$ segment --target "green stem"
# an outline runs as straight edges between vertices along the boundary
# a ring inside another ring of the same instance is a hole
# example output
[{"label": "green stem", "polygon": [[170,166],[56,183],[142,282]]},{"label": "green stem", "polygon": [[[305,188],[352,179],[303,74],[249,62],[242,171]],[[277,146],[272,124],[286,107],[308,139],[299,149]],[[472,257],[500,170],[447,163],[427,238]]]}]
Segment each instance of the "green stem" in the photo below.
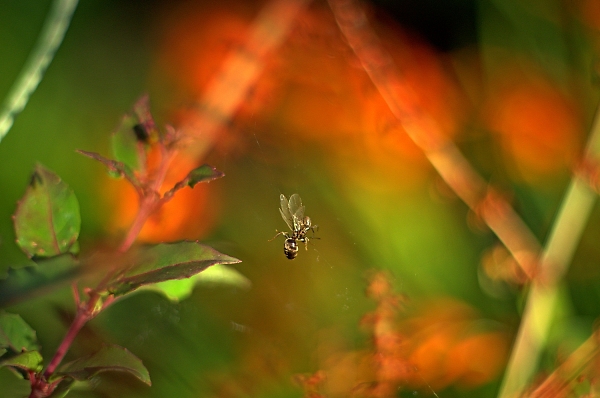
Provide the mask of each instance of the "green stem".
[{"label": "green stem", "polygon": [[44,27],[40,35],[39,40],[6,98],[4,106],[0,113],[0,142],[12,127],[15,116],[23,110],[32,94],[40,83],[47,68],[61,43],[68,28],[74,11],[79,0],[55,0]]},{"label": "green stem", "polygon": [[[560,281],[567,270],[596,200],[596,194],[582,177],[575,175],[571,182],[540,259],[539,277],[533,280],[520,326],[507,368],[499,396],[501,398],[511,398],[519,395],[530,381],[537,367],[541,351],[544,347],[556,305]],[[598,163],[600,151],[600,106],[598,107],[585,154],[585,161],[594,164]]]}]

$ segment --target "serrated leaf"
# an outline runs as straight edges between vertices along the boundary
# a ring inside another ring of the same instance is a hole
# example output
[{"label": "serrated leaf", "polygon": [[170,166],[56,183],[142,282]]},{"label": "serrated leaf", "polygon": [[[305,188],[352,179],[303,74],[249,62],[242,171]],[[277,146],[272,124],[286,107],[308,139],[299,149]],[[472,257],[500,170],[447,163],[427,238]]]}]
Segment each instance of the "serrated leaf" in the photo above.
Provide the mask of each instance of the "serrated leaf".
[{"label": "serrated leaf", "polygon": [[26,351],[2,361],[0,361],[0,367],[11,367],[26,371],[40,372],[43,367],[43,359],[41,355],[38,351]]},{"label": "serrated leaf", "polygon": [[223,254],[208,246],[195,242],[185,241],[183,242],[159,244],[146,249],[142,253],[137,263],[110,285],[108,290],[117,295],[122,295],[134,290],[141,286],[176,279],[184,279],[196,274],[215,264],[230,264],[239,263],[241,260]]},{"label": "serrated leaf", "polygon": [[31,351],[39,348],[37,341],[36,333],[18,314],[11,314],[4,311],[0,311],[0,348],[8,348],[15,353],[19,353],[23,350]]},{"label": "serrated leaf", "polygon": [[25,194],[19,202],[14,217],[14,225],[18,244],[29,257],[49,257],[72,251],[79,235],[81,221],[78,202],[75,195],[68,185],[61,180],[56,174],[39,164],[38,164],[32,176],[30,184]]},{"label": "serrated leaf", "polygon": [[91,158],[100,162],[105,165],[105,166],[112,175],[116,177],[124,177],[137,188],[140,184],[131,168],[126,164],[115,160],[109,159],[97,153],[81,150],[77,150],[77,152],[83,155]]},{"label": "serrated leaf", "polygon": [[171,280],[142,287],[150,290],[154,290],[164,294],[170,301],[177,302],[183,300],[190,296],[193,291],[195,286],[200,284],[209,285],[221,285],[234,287],[242,289],[249,289],[252,283],[243,275],[236,270],[223,264],[216,264],[189,278],[177,280]]},{"label": "serrated leaf", "polygon": [[104,347],[94,354],[77,359],[62,366],[56,374],[72,377],[77,380],[88,380],[95,375],[101,372],[108,371],[116,371],[130,373],[148,385],[152,385],[149,374],[142,361],[126,349],[122,347],[114,345]]}]

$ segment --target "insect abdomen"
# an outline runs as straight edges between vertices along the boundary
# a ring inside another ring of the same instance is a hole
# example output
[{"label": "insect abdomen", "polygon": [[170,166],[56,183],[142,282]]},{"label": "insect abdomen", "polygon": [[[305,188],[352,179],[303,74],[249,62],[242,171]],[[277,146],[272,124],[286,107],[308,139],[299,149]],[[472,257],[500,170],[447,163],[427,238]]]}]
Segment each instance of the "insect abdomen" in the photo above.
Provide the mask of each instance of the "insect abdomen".
[{"label": "insect abdomen", "polygon": [[298,248],[296,240],[292,238],[289,238],[285,240],[284,247],[284,253],[287,258],[291,260],[295,258],[297,256]]}]

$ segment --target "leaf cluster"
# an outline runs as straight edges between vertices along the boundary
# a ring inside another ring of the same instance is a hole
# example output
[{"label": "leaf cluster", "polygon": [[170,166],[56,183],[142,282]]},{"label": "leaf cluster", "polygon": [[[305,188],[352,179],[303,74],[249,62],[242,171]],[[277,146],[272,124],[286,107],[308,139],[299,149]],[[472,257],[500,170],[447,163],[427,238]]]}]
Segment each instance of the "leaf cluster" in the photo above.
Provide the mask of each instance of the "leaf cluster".
[{"label": "leaf cluster", "polygon": [[[151,385],[150,377],[141,360],[124,348],[108,344],[96,352],[62,364],[63,359],[81,327],[117,299],[133,292],[137,289],[162,282],[188,279],[216,264],[225,265],[241,262],[210,247],[194,241],[186,241],[131,248],[137,234],[149,215],[172,197],[179,190],[187,186],[191,188],[201,182],[209,182],[225,175],[210,165],[202,165],[190,171],[188,175],[161,196],[158,192],[170,160],[176,154],[181,135],[169,125],[164,132],[158,130],[149,110],[148,96],[144,96],[136,102],[131,113],[124,116],[119,126],[112,136],[112,159],[93,152],[77,151],[102,163],[111,175],[124,178],[136,189],[140,198],[138,216],[120,248],[111,254],[81,253],[78,242],[81,224],[78,201],[72,189],[53,172],[40,164],[36,166],[24,195],[19,202],[13,218],[18,245],[32,261],[27,274],[15,272],[3,284],[8,287],[35,288],[41,279],[43,283],[62,278],[72,280],[77,312],[70,328],[55,354],[45,366],[35,332],[19,315],[0,311],[0,367],[7,367],[31,383],[33,397],[61,397],[66,395],[75,381],[84,381],[104,371],[116,371],[130,373],[146,384]],[[151,170],[148,164],[148,152],[158,149],[162,156],[157,170]],[[96,286],[76,286],[85,271]],[[93,269],[104,269],[100,276]]]}]

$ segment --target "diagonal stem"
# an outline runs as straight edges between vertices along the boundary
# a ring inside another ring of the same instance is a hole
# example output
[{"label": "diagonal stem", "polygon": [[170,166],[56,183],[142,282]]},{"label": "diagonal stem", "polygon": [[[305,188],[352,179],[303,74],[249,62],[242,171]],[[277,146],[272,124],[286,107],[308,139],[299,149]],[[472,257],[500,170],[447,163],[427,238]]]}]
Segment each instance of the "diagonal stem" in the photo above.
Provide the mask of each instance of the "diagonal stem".
[{"label": "diagonal stem", "polygon": [[0,111],[0,142],[12,127],[15,118],[25,107],[29,99],[41,81],[46,70],[63,40],[65,34],[70,24],[73,13],[79,0],[55,0],[52,5],[52,9],[46,21],[35,47],[22,70],[8,94],[3,107]]},{"label": "diagonal stem", "polygon": [[491,194],[487,183],[476,171],[452,141],[448,140],[441,132],[438,124],[411,98],[416,98],[412,88],[395,65],[390,55],[383,47],[374,31],[371,27],[365,14],[355,0],[328,0],[339,27],[364,69],[392,112],[414,143],[419,147],[436,170],[446,183],[473,211],[477,213],[502,242],[525,273],[531,277],[535,275],[534,262],[530,261],[539,254],[541,248],[536,238],[512,207],[497,195]]},{"label": "diagonal stem", "polygon": [[[536,370],[538,359],[547,335],[556,304],[558,283],[566,271],[571,261],[596,199],[596,195],[581,176],[575,176],[571,182],[547,243],[543,251],[534,236],[516,212],[501,198],[486,200],[486,184],[460,152],[454,144],[439,134],[438,127],[417,105],[405,99],[415,97],[411,94],[411,88],[403,79],[368,22],[365,14],[354,0],[328,0],[338,25],[365,70],[391,110],[412,140],[419,146],[444,180],[471,209],[479,212],[485,222],[503,243],[526,274],[533,277],[525,311],[507,369],[500,396],[504,398],[516,396],[521,392]],[[598,164],[600,149],[600,112],[598,110],[584,159],[592,164]],[[531,259],[539,257],[539,269],[532,269]]]},{"label": "diagonal stem", "polygon": [[245,41],[235,48],[228,54],[213,78],[208,82],[198,102],[196,110],[198,116],[188,122],[180,129],[191,137],[196,138],[195,142],[187,148],[188,155],[197,159],[202,159],[210,149],[213,144],[220,129],[226,126],[237,111],[264,70],[268,55],[272,53],[285,39],[291,29],[296,18],[311,0],[270,0],[265,3],[253,22],[248,29]]},{"label": "diagonal stem", "polygon": [[[559,284],[571,261],[596,200],[596,193],[589,188],[588,182],[576,174],[570,184],[541,257],[542,274],[546,278],[534,280],[527,298],[527,302],[499,396],[503,398],[516,397],[530,380],[537,367],[538,359],[545,343],[556,304]],[[600,150],[600,106],[599,104],[585,153],[585,161],[593,164],[598,162]]]}]

